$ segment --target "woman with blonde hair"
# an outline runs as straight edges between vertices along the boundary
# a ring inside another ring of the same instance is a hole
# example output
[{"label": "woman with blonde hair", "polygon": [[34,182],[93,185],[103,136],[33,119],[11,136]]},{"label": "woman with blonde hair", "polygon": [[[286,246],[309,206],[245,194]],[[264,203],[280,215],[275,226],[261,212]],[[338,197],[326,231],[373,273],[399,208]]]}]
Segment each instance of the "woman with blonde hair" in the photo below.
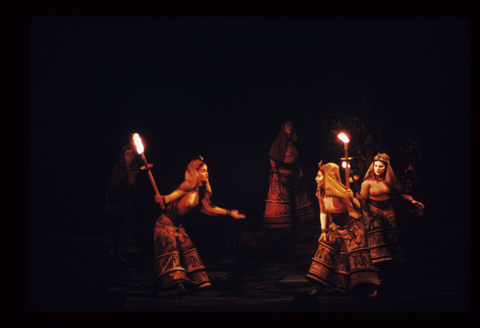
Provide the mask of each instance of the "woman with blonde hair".
[{"label": "woman with blonde hair", "polygon": [[352,190],[345,187],[341,181],[338,164],[332,163],[324,164],[320,163],[316,179],[317,185],[317,190],[316,194],[319,201],[321,233],[318,241],[319,245],[314,257],[306,278],[316,285],[309,295],[320,295],[325,287],[342,292],[352,292],[359,296],[367,295],[373,298],[376,294],[379,283],[378,270],[372,263],[366,239],[366,234],[361,213],[361,205],[358,199],[354,198]]},{"label": "woman with blonde hair", "polygon": [[171,194],[163,196],[155,196],[155,201],[160,204],[165,211],[156,221],[154,236],[155,253],[154,266],[156,291],[162,288],[176,287],[178,296],[186,295],[191,291],[200,290],[211,285],[204,266],[194,245],[182,225],[182,217],[194,207],[201,204],[201,211],[209,215],[229,215],[236,219],[242,219],[246,217],[235,210],[224,209],[216,206],[211,203],[212,190],[208,178],[208,169],[202,158],[190,162],[185,173],[185,181]]}]

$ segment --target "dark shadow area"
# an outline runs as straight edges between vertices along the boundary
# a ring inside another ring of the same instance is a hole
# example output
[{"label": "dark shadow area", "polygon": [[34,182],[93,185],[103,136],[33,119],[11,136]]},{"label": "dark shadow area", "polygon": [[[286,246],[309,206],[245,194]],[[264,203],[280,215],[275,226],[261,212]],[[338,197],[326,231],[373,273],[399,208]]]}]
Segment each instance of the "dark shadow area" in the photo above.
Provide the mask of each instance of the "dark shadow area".
[{"label": "dark shadow area", "polygon": [[[214,17],[208,18],[157,16],[36,16],[29,23],[29,199],[27,236],[28,309],[34,312],[253,312],[330,313],[334,312],[463,313],[470,308],[470,60],[470,22],[460,18],[426,18]],[[279,231],[261,228],[270,173],[268,151],[286,117],[294,118],[299,137],[298,145],[307,191],[318,213],[315,178],[319,160],[340,163],[344,147],[333,134],[340,129],[350,131],[354,171],[361,179],[376,152],[388,152],[394,170],[414,197],[426,205],[423,217],[403,213],[399,218],[401,235],[409,260],[389,268],[392,278],[382,286],[376,299],[360,299],[334,293],[313,299],[304,293],[312,287],[304,278],[317,246],[320,228],[318,218]],[[140,133],[145,142],[145,157],[153,164],[152,173],[161,194],[169,194],[183,182],[187,163],[201,155],[209,167],[213,203],[223,208],[237,209],[246,215],[246,220],[207,216],[197,210],[184,217],[184,225],[205,264],[213,285],[211,290],[179,300],[169,291],[153,298],[152,287],[153,225],[161,212],[148,179],[144,179],[140,254],[122,261],[110,256],[101,235],[105,222],[105,196],[108,178],[122,146],[129,142],[133,133]]]}]

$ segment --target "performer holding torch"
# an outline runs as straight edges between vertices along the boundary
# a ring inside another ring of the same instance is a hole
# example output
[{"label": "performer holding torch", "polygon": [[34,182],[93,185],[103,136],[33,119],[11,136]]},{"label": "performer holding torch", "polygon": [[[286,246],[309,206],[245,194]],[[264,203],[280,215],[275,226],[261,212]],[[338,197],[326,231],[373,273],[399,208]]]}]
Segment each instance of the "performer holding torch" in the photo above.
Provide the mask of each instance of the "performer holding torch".
[{"label": "performer holding torch", "polygon": [[[154,233],[155,257],[153,262],[154,266],[156,291],[172,287],[176,288],[179,298],[191,292],[200,290],[211,285],[204,266],[196,249],[181,223],[181,218],[194,207],[201,204],[201,211],[209,215],[228,215],[236,219],[242,219],[246,217],[237,210],[225,209],[216,206],[211,203],[212,190],[208,179],[209,175],[207,166],[201,157],[192,161],[188,164],[185,174],[185,180],[177,189],[168,195],[160,195],[151,176],[151,181],[155,191],[155,201],[160,204],[165,211],[157,220]],[[136,150],[143,153],[143,145]],[[143,157],[146,167],[149,165]]]},{"label": "performer holding torch", "polygon": [[309,295],[321,296],[325,287],[345,293],[351,292],[358,296],[366,296],[373,297],[377,295],[377,287],[380,283],[378,277],[378,270],[372,263],[369,249],[367,244],[365,227],[362,219],[361,206],[359,200],[355,198],[350,188],[349,163],[352,158],[348,157],[348,144],[349,140],[345,132],[338,135],[345,145],[345,157],[341,159],[345,165],[345,185],[341,182],[339,165],[334,163],[320,164],[316,179],[317,185],[317,197],[319,201],[321,233],[318,242],[319,244],[306,278],[315,284]]},{"label": "performer holding torch", "polygon": [[317,186],[317,191],[316,195],[319,201],[321,234],[318,240],[318,248],[314,256],[309,270],[305,278],[314,283],[314,288],[309,294],[315,296],[322,296],[325,287],[344,293],[353,293],[358,296],[367,296],[372,297],[376,296],[379,283],[378,271],[372,263],[366,239],[365,228],[361,219],[361,206],[358,200],[354,198],[352,190],[348,189],[341,181],[338,164],[328,163],[324,164],[320,161],[318,173],[315,179]]}]

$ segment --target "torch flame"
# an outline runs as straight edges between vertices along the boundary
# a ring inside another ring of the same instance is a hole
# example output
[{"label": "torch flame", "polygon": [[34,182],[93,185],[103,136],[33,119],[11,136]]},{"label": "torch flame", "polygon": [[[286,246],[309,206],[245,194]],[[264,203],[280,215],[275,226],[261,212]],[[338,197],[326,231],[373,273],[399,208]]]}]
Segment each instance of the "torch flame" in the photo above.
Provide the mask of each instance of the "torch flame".
[{"label": "torch flame", "polygon": [[135,133],[133,136],[133,140],[138,154],[142,154],[144,151],[144,147],[140,137],[138,133]]},{"label": "torch flame", "polygon": [[338,136],[338,138],[341,140],[345,143],[349,143],[350,140],[349,139],[346,134],[342,132],[342,134],[341,132]]}]

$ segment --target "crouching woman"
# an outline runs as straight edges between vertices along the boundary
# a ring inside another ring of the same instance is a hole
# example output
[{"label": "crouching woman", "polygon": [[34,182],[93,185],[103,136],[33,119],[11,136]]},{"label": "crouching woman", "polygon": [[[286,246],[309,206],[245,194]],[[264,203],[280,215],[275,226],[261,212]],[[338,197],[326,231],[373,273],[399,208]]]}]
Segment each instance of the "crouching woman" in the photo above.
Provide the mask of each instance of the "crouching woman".
[{"label": "crouching woman", "polygon": [[157,219],[154,234],[155,257],[153,262],[155,275],[155,291],[175,286],[180,297],[192,291],[200,290],[211,285],[204,266],[194,245],[182,225],[182,217],[194,207],[201,204],[201,211],[210,215],[229,215],[236,219],[242,219],[246,217],[235,210],[223,209],[212,204],[210,200],[212,193],[208,178],[208,168],[202,159],[197,159],[190,162],[185,173],[185,181],[174,191],[170,194],[165,196],[155,196],[155,201],[161,205],[166,211]]}]

